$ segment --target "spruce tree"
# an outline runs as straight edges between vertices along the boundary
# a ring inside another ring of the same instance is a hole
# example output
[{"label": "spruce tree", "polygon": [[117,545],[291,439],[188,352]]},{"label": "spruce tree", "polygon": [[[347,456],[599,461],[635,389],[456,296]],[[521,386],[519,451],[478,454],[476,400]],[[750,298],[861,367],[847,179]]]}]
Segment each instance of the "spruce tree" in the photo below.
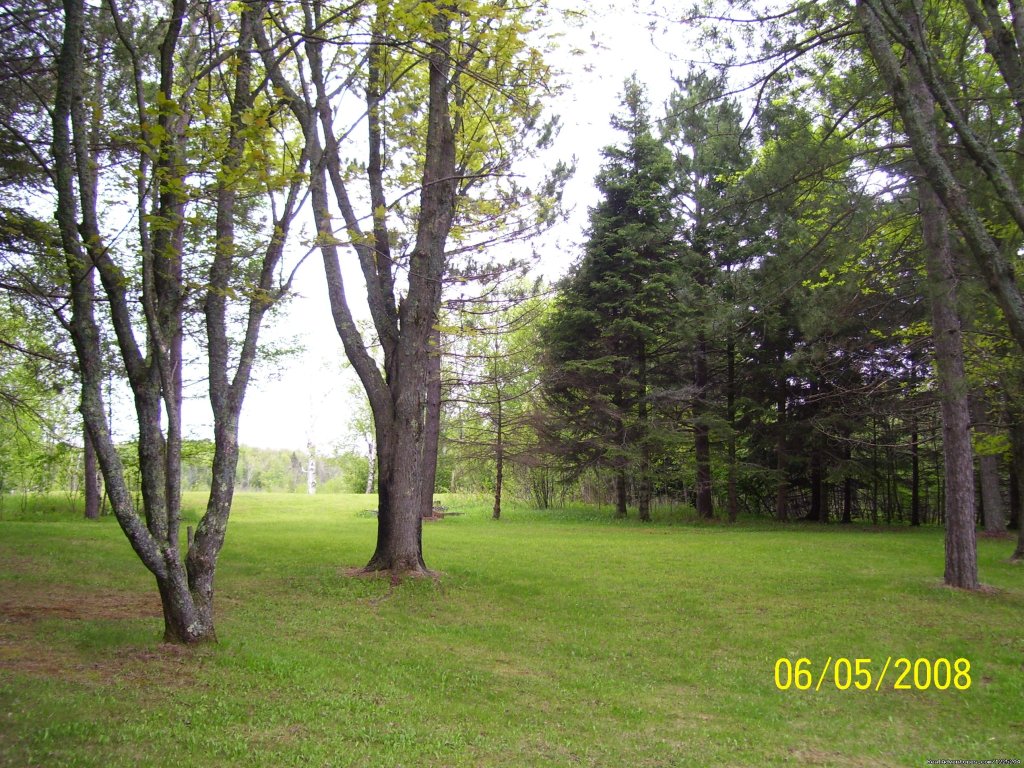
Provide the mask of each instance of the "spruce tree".
[{"label": "spruce tree", "polygon": [[549,364],[544,388],[553,416],[550,426],[555,430],[568,467],[577,473],[594,466],[612,471],[615,479],[617,517],[626,515],[629,482],[635,483],[640,519],[649,520],[652,491],[651,458],[659,438],[658,415],[652,393],[663,378],[675,322],[676,260],[674,256],[675,225],[669,191],[673,175],[673,156],[653,134],[644,90],[634,77],[626,81],[622,99],[623,113],[612,118],[612,126],[624,134],[623,143],[603,149],[604,164],[595,181],[602,200],[590,210],[590,224],[583,256],[563,283],[556,307],[543,332]]},{"label": "spruce tree", "polygon": [[[688,358],[679,367],[691,369],[693,389],[688,418],[693,430],[695,474],[695,502],[698,515],[707,519],[713,516],[711,443],[712,427],[724,414],[728,445],[728,479],[729,517],[734,520],[738,514],[735,406],[727,404],[725,414],[715,413],[713,370],[716,356],[726,358],[726,370],[734,370],[736,311],[734,270],[751,257],[750,249],[742,246],[747,213],[734,193],[734,181],[751,164],[750,137],[738,101],[726,97],[728,86],[724,75],[714,76],[700,70],[693,70],[677,82],[678,89],[670,96],[662,132],[676,163],[673,201],[679,218],[680,316]],[[723,383],[729,403],[736,384],[729,376]],[[724,342],[723,349],[716,349],[717,342]]]}]

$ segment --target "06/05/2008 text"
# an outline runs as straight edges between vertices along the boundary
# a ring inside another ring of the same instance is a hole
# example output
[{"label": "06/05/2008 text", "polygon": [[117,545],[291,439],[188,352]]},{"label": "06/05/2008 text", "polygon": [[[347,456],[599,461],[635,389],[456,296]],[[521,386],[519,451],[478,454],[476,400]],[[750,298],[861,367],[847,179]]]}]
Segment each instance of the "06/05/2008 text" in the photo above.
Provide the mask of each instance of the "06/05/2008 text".
[{"label": "06/05/2008 text", "polygon": [[893,690],[948,690],[967,691],[972,685],[970,660],[964,658],[950,659],[942,657],[933,660],[926,658],[887,657],[883,664],[882,659],[835,657],[830,656],[819,669],[810,659],[803,657],[793,660],[783,657],[776,661],[774,671],[775,686],[780,690],[819,691],[825,682],[839,690],[880,691],[885,683]]}]

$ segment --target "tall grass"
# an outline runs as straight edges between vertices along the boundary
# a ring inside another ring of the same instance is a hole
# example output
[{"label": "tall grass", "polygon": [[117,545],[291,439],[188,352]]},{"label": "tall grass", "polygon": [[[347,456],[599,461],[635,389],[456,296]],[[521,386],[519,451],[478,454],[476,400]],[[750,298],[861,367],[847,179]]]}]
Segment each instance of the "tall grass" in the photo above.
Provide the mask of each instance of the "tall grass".
[{"label": "tall grass", "polygon": [[[367,496],[240,495],[218,571],[218,646],[185,651],[158,645],[161,623],[153,584],[110,518],[93,524],[56,512],[0,522],[0,766],[430,766],[925,765],[928,759],[1024,759],[1024,637],[1024,569],[1006,563],[1012,544],[983,539],[978,551],[985,593],[967,594],[941,588],[943,533],[933,529],[891,532],[818,526],[702,525],[667,509],[654,525],[610,521],[610,510],[542,512],[511,504],[500,522],[490,521],[488,503],[456,498],[444,501],[457,515],[424,527],[425,556],[440,578],[399,584],[351,576],[371,555],[376,525]],[[777,690],[773,669],[779,657],[808,658],[817,673],[829,657],[871,658],[876,675],[887,657],[970,659],[970,689],[893,691],[890,678],[880,690]],[[203,498],[188,497],[189,516],[198,517]]]}]

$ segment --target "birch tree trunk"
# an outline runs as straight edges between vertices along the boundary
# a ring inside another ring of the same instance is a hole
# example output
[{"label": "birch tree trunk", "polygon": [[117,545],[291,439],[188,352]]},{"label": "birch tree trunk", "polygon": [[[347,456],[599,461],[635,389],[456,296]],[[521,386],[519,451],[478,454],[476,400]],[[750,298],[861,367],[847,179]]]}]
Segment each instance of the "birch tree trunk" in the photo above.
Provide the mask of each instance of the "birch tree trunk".
[{"label": "birch tree trunk", "polygon": [[367,442],[367,481],[364,493],[367,495],[372,494],[374,489],[376,468],[377,464],[377,456],[376,443],[374,439],[370,438]]}]

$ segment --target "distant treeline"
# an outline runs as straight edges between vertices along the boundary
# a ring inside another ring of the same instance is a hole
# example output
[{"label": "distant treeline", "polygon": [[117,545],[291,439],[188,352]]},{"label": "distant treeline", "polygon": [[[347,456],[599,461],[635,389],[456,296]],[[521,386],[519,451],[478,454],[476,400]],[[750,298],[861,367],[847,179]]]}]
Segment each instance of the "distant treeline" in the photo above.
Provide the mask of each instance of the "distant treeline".
[{"label": "distant treeline", "polygon": [[[0,495],[26,495],[34,493],[64,493],[75,499],[81,495],[83,486],[83,452],[81,447],[64,442],[44,442],[25,444],[16,461],[0,461]],[[307,471],[310,457],[308,452],[285,449],[270,449],[241,446],[236,478],[236,490],[246,492],[257,491],[308,493]],[[367,457],[350,450],[336,449],[325,455],[315,455],[317,493],[362,493],[366,491],[369,467]],[[186,491],[202,491],[210,488],[213,443],[206,440],[185,441],[182,453],[182,488]],[[137,450],[134,441],[120,445],[120,454],[133,483],[138,489]]]}]

